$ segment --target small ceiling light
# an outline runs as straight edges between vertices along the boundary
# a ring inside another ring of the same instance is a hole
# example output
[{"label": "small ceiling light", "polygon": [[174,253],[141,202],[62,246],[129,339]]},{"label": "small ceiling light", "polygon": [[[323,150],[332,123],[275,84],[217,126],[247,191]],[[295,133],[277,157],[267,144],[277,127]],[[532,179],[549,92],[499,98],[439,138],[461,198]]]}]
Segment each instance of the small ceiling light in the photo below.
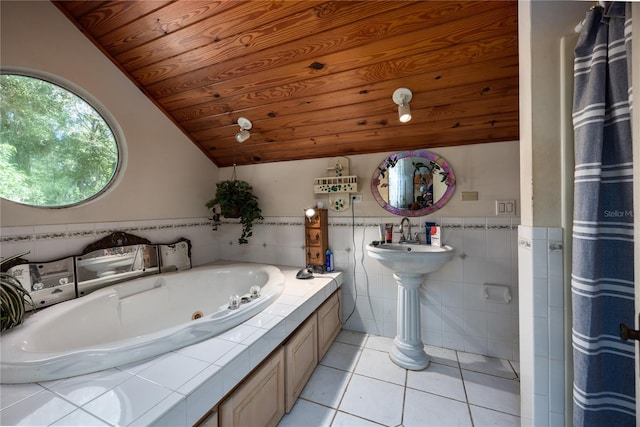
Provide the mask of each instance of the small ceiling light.
[{"label": "small ceiling light", "polygon": [[410,121],[412,117],[410,108],[409,104],[412,98],[412,92],[407,88],[399,88],[394,91],[392,98],[393,100],[398,106],[399,121],[405,123]]},{"label": "small ceiling light", "polygon": [[241,117],[237,119],[237,123],[240,127],[240,131],[235,136],[236,141],[240,144],[250,138],[250,134],[249,129],[252,129],[252,124],[247,118]]}]

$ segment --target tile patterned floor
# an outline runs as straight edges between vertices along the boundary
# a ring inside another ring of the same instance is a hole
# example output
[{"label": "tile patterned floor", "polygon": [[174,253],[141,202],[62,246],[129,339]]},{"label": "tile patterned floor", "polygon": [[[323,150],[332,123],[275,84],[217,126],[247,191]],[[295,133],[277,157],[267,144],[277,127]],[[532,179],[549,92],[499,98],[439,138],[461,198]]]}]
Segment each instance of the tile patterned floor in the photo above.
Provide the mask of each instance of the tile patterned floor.
[{"label": "tile patterned floor", "polygon": [[427,346],[426,351],[431,357],[431,362],[427,369],[422,371],[411,371],[398,367],[387,357],[393,339],[343,330],[317,367],[291,412],[281,420],[278,427],[314,427],[329,426],[338,427],[401,426],[405,427],[452,426],[520,426],[519,363],[451,350]]}]

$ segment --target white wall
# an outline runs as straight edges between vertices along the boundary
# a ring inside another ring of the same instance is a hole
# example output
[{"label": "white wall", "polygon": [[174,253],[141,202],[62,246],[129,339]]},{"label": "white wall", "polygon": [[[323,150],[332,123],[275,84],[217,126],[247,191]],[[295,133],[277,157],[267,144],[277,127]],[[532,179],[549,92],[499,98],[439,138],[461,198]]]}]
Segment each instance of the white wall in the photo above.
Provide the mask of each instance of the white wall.
[{"label": "white wall", "polygon": [[2,67],[15,67],[43,71],[60,77],[80,87],[99,100],[115,118],[121,127],[126,141],[127,166],[117,187],[105,197],[92,203],[69,209],[44,209],[25,207],[0,198],[1,226],[57,224],[171,218],[202,217],[208,215],[204,203],[211,197],[218,175],[218,168],[198,149],[50,2],[38,1],[1,1],[0,5],[1,23],[0,63]]},{"label": "white wall", "polygon": [[526,1],[520,0],[519,7],[520,104],[521,195],[524,204],[521,217],[523,225],[536,226],[560,226],[562,221],[561,214],[562,195],[561,190],[561,147],[560,142],[562,107],[559,96],[561,86],[559,62],[560,54],[560,38],[573,32],[575,26],[585,15],[591,4],[584,2],[562,1]]},{"label": "white wall", "polygon": [[[520,202],[519,187],[519,143],[508,142],[437,148],[430,150],[444,158],[451,166],[456,177],[456,191],[452,199],[436,215],[447,217],[476,217],[495,216],[495,199],[514,199],[518,207]],[[313,194],[313,179],[326,176],[328,159],[314,159],[300,161],[241,166],[235,168],[238,179],[247,180],[254,188],[255,194],[259,197],[263,213],[268,216],[301,215],[305,207],[315,206],[316,202],[322,200],[328,207],[328,197]],[[370,189],[372,176],[378,165],[392,153],[388,152],[365,155],[348,156],[350,163],[350,175],[358,175],[358,192],[363,195],[363,203],[354,205],[354,215],[363,217],[394,216],[381,208],[374,199]],[[479,201],[462,201],[460,195],[462,191],[478,191]],[[220,179],[230,179],[234,168],[220,168]],[[342,212],[331,212],[332,217],[351,216],[351,210]]]}]

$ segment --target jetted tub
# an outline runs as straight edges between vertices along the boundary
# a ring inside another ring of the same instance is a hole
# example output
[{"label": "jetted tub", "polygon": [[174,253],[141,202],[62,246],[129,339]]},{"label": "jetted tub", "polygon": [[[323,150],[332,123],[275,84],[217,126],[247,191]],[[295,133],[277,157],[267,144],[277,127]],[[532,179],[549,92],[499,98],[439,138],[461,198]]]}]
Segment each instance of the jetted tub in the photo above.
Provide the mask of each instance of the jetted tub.
[{"label": "jetted tub", "polygon": [[[193,268],[189,271],[149,276],[98,290],[88,295],[41,310],[26,318],[24,324],[0,335],[0,379],[2,383],[24,383],[51,380],[89,373],[122,365],[165,353],[212,337],[245,321],[269,306],[284,291],[285,277],[277,267],[255,264],[234,264]],[[231,295],[239,295],[245,301],[235,310],[228,309]],[[260,297],[249,298],[250,288],[260,286]]]}]

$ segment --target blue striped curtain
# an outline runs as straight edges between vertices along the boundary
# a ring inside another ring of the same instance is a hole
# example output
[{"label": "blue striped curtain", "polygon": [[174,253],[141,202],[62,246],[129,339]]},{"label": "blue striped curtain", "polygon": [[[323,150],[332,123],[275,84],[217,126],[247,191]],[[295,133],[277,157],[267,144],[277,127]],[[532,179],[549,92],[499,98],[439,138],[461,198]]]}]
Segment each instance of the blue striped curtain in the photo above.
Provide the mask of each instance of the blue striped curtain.
[{"label": "blue striped curtain", "polygon": [[631,3],[614,2],[607,5],[606,11],[601,7],[595,7],[588,13],[575,50],[573,122],[574,126],[575,154],[572,280],[574,377],[573,393],[574,407],[574,426],[635,426],[634,342],[622,342],[618,335],[619,323],[634,325],[633,169],[630,109],[631,91]]}]

